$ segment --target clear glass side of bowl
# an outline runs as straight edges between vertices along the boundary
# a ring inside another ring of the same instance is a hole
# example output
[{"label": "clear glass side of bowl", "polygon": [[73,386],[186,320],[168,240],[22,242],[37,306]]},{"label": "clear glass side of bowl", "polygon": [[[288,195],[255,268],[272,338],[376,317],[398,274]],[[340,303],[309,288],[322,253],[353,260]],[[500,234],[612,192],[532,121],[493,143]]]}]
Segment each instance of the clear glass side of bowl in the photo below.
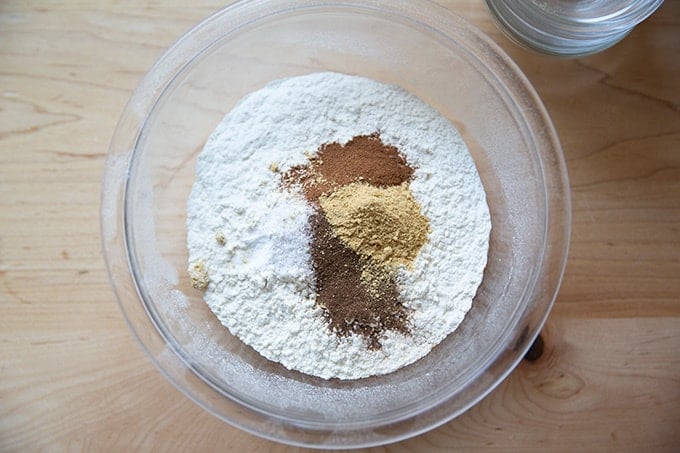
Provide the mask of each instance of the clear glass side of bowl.
[{"label": "clear glass side of bowl", "polygon": [[[494,388],[515,366],[540,330],[559,286],[567,250],[570,224],[567,178],[558,140],[539,98],[517,68],[493,43],[453,14],[427,2],[324,2],[285,0],[239,4],[214,15],[180,39],[148,73],[126,107],[111,144],[102,193],[102,238],[113,286],[127,322],[154,363],[181,392],[218,417],[255,434],[290,444],[331,447],[367,446],[390,442],[426,431],[462,413]],[[185,203],[193,182],[194,160],[211,131],[240,98],[274,79],[327,70],[359,75],[402,86],[438,109],[458,127],[471,150],[487,192],[493,223],[489,263],[472,310],[459,329],[421,361],[389,375],[354,381],[323,380],[293,372],[264,359],[221,326],[186,278]]]}]

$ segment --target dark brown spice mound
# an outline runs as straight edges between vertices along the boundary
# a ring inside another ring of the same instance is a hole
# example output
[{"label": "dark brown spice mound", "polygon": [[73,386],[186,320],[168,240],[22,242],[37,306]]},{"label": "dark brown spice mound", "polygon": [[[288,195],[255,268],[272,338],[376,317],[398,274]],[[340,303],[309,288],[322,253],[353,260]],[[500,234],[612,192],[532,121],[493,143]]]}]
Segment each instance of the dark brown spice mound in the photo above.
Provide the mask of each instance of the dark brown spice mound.
[{"label": "dark brown spice mound", "polygon": [[398,289],[393,277],[382,279],[377,283],[378,287],[369,290],[362,282],[362,266],[360,256],[341,241],[334,233],[324,214],[317,211],[310,219],[312,235],[311,251],[313,268],[316,281],[317,302],[321,305],[330,328],[340,336],[347,336],[351,333],[360,334],[366,338],[370,349],[381,349],[380,337],[387,330],[392,330],[409,335],[408,322],[408,311],[399,301]]}]

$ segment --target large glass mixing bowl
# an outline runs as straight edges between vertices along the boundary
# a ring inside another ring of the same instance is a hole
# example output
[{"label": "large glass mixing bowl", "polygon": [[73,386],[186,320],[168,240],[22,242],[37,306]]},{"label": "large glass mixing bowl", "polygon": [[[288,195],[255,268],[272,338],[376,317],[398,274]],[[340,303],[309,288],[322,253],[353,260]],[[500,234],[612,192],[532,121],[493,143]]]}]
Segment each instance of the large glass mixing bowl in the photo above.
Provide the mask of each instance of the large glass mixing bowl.
[{"label": "large glass mixing bowl", "polygon": [[[103,244],[113,289],[130,327],[153,362],[178,389],[210,413],[251,433],[290,444],[336,448],[383,444],[419,434],[456,417],[489,393],[519,362],[542,327],[556,295],[567,256],[570,221],[568,182],[559,142],[545,108],[521,71],[490,39],[449,11],[427,1],[274,0],[238,3],[211,16],[180,39],[145,76],[123,112],[111,143],[103,182],[101,215]],[[210,133],[243,96],[274,80],[318,71],[332,71],[354,74],[401,86],[431,104],[459,128],[477,165],[488,199],[492,220],[488,266],[472,308],[459,328],[422,360],[388,375],[350,381],[324,380],[288,370],[265,359],[227,332],[190,284],[187,270],[186,203],[194,178],[194,161]]]}]

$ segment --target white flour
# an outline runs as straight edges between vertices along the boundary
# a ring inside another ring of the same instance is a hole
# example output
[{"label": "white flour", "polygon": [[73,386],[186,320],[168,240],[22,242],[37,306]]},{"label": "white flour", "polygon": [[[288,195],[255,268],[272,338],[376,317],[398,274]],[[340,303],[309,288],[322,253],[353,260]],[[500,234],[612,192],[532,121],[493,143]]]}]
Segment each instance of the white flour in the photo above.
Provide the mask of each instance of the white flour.
[{"label": "white flour", "polygon": [[[433,108],[399,88],[363,78],[333,73],[318,73],[274,82],[244,98],[211,135],[198,159],[194,186],[188,202],[188,240],[190,264],[202,260],[210,280],[203,298],[228,330],[267,358],[295,370],[325,378],[353,379],[391,372],[424,356],[458,326],[470,307],[486,263],[491,224],[485,194],[471,156],[455,128]],[[312,209],[303,197],[280,189],[280,176],[269,168],[276,163],[282,173],[294,165],[307,163],[305,152],[314,153],[321,144],[333,142],[345,143],[355,136],[380,132],[383,142],[397,147],[415,171],[410,187],[430,222],[431,234],[415,261],[413,271],[399,270],[398,280],[402,303],[411,309],[411,336],[387,331],[380,350],[369,350],[362,336],[339,338],[327,328],[321,309],[315,306],[307,221]]]}]

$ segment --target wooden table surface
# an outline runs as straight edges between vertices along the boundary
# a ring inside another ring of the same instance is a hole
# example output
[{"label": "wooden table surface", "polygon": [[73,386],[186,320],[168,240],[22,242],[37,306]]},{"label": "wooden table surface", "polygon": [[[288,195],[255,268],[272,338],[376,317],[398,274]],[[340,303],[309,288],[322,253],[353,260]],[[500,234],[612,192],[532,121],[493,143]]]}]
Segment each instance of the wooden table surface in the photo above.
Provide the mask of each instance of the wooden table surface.
[{"label": "wooden table surface", "polygon": [[[143,73],[180,34],[225,3],[207,0],[199,2],[115,1],[3,1],[0,7],[0,451],[103,450],[288,451],[292,448],[259,439],[222,423],[181,395],[149,362],[128,331],[110,288],[100,246],[98,213],[100,182],[109,140],[124,105]],[[481,1],[439,1],[490,34],[518,63],[545,101],[562,141],[570,177],[573,202],[572,244],[562,287],[544,332],[546,352],[535,363],[523,362],[496,390],[465,414],[434,431],[384,448],[389,451],[511,450],[680,451],[680,1],[670,0],[614,48],[584,59],[560,60],[525,51],[510,43],[495,27]]]}]

